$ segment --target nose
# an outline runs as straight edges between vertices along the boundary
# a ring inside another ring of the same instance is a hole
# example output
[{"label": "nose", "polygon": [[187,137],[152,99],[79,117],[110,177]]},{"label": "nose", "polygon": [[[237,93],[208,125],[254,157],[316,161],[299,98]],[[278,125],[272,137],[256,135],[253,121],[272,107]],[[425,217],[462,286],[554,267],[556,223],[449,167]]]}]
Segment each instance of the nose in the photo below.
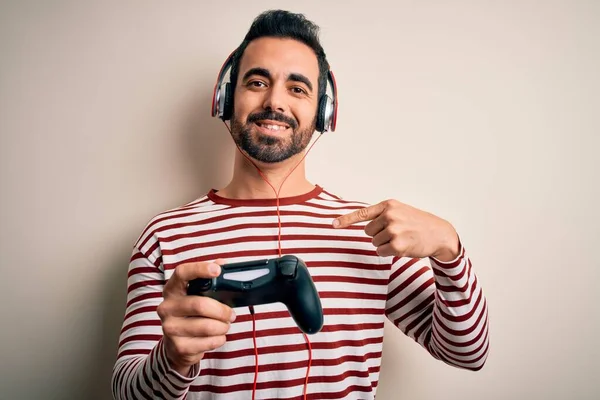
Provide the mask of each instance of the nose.
[{"label": "nose", "polygon": [[276,111],[284,113],[286,108],[285,101],[285,88],[283,88],[278,85],[273,85],[266,93],[265,100],[263,104],[263,107],[265,110]]}]

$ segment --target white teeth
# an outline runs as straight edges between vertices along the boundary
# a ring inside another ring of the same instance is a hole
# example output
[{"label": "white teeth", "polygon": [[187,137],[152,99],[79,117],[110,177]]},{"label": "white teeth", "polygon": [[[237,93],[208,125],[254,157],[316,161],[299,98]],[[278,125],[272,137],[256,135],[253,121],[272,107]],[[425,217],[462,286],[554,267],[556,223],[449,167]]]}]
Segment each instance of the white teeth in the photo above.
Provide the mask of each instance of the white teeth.
[{"label": "white teeth", "polygon": [[262,127],[270,130],[277,131],[287,129],[283,126],[277,125],[262,125]]}]

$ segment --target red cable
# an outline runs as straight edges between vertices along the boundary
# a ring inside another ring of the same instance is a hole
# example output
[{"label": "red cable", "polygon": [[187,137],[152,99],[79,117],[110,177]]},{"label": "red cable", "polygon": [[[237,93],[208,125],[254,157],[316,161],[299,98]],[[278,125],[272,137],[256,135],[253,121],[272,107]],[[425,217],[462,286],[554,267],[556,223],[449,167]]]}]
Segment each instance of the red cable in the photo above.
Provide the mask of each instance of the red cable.
[{"label": "red cable", "polygon": [[253,340],[255,355],[255,372],[254,379],[252,396],[252,400],[255,400],[255,396],[257,384],[258,370],[258,351],[256,341],[256,322],[255,317],[254,310],[253,306],[249,306],[249,309],[252,316],[253,330]]},{"label": "red cable", "polygon": [[312,347],[307,335],[304,332],[303,335],[308,346],[309,354],[309,358],[306,376],[305,380],[303,393],[304,397],[304,400],[308,399],[307,398],[307,391],[308,381],[312,359]]},{"label": "red cable", "polygon": [[[277,191],[264,175],[258,166],[245,154],[243,152],[234,140],[236,146],[242,155],[255,167],[262,178],[272,189],[276,196],[276,201],[278,221],[278,253],[280,258],[282,256],[281,237],[282,225],[280,211],[280,200],[279,196],[284,183],[287,179],[306,157],[312,148],[320,138],[322,134],[317,137],[317,138],[311,145],[297,164],[288,173],[283,180],[278,190]],[[255,319],[254,308],[250,305],[250,313],[252,314],[253,328],[253,341],[255,353],[255,373],[253,387],[252,400],[255,400],[255,396],[257,384],[258,370],[258,351],[256,341],[256,323]],[[309,358],[303,392],[304,400],[307,400],[307,389],[308,381],[312,359],[312,348],[309,340],[306,334],[302,333],[307,344],[309,352]],[[231,135],[231,128],[223,121],[224,124],[230,133]]]}]

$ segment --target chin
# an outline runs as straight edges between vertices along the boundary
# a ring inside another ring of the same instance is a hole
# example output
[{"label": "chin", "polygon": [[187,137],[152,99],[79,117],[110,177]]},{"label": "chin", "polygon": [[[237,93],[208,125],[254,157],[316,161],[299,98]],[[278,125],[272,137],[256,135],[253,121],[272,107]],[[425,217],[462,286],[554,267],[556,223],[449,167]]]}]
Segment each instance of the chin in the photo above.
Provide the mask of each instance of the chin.
[{"label": "chin", "polygon": [[283,149],[279,146],[275,145],[267,145],[255,142],[250,146],[245,146],[241,149],[255,162],[264,165],[275,165],[286,161],[292,158],[296,155],[289,149]]},{"label": "chin", "polygon": [[256,163],[265,166],[273,166],[287,161],[303,151],[303,146],[295,140],[294,131],[290,128],[279,130],[269,130],[265,132],[265,128],[262,128],[256,124],[252,123],[246,125],[235,137],[237,143],[240,149]]}]

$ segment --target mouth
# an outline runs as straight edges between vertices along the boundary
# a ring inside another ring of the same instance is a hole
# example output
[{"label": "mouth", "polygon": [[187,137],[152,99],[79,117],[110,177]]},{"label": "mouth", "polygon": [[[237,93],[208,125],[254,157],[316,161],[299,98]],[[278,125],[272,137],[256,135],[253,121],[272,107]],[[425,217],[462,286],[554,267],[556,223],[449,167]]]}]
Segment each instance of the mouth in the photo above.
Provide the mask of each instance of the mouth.
[{"label": "mouth", "polygon": [[278,134],[282,133],[286,131],[291,127],[284,123],[278,121],[266,120],[260,120],[253,123],[258,127],[261,132],[268,134]]}]

